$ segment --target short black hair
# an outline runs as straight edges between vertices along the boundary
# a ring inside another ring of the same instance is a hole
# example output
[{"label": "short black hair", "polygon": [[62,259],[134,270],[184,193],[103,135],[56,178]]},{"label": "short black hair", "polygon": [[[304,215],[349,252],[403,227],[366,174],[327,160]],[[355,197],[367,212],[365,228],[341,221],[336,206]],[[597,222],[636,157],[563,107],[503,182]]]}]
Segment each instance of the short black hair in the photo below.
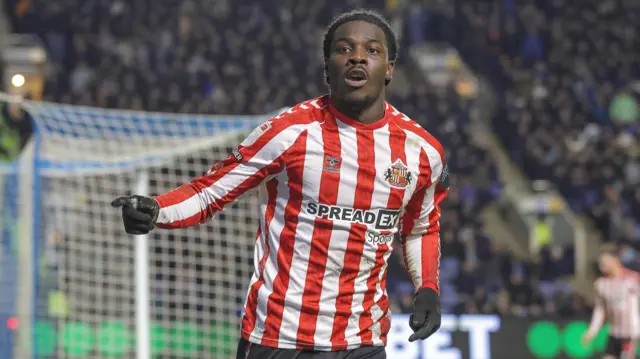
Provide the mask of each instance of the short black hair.
[{"label": "short black hair", "polygon": [[600,255],[608,255],[617,258],[621,257],[620,256],[620,248],[615,244],[605,244],[600,247]]},{"label": "short black hair", "polygon": [[370,23],[380,28],[385,35],[388,51],[388,57],[390,61],[396,61],[398,56],[399,46],[397,38],[388,21],[380,14],[372,10],[360,9],[359,9],[346,12],[339,15],[329,24],[323,38],[323,52],[326,68],[326,62],[330,55],[331,48],[331,44],[333,40],[334,34],[337,28],[346,23],[354,21],[362,21]]}]

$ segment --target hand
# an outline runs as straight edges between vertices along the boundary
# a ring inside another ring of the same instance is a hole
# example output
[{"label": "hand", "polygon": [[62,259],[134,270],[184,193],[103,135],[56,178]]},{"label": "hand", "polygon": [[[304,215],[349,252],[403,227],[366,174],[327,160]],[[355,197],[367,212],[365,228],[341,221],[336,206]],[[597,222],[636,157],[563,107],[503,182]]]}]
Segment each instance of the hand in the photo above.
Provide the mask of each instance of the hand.
[{"label": "hand", "polygon": [[591,342],[593,338],[589,333],[585,333],[582,337],[581,340],[581,344],[582,342],[583,347],[587,347]]},{"label": "hand", "polygon": [[414,298],[414,311],[410,318],[410,326],[414,333],[409,337],[409,341],[422,340],[427,338],[437,331],[441,325],[441,310],[439,297],[435,290],[428,288],[423,288],[418,291]]},{"label": "hand", "polygon": [[154,198],[137,195],[133,195],[131,196],[124,196],[116,199],[110,204],[114,207],[122,207],[122,214],[125,230],[127,233],[137,235],[146,234],[154,228],[159,212],[159,206]]}]

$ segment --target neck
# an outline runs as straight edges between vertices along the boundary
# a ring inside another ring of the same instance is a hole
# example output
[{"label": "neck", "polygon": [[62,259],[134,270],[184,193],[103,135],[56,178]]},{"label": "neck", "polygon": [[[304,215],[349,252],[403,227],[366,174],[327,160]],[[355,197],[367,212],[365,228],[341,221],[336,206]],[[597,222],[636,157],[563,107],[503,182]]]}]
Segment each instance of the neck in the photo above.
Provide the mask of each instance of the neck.
[{"label": "neck", "polygon": [[384,96],[382,95],[373,101],[363,104],[354,104],[347,101],[342,101],[338,99],[331,98],[332,105],[339,111],[345,115],[364,124],[371,124],[383,118],[385,111],[385,105]]},{"label": "neck", "polygon": [[611,275],[613,277],[617,277],[621,276],[624,272],[624,268],[621,266],[617,266],[612,270]]}]

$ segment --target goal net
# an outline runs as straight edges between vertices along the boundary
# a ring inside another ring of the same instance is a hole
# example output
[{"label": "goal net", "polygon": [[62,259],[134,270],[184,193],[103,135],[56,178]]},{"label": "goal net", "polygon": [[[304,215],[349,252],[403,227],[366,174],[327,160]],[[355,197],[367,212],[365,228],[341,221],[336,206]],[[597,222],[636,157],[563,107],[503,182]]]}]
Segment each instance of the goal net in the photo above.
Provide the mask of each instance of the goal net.
[{"label": "goal net", "polygon": [[[161,194],[205,173],[213,163],[226,157],[249,131],[272,116],[206,116],[122,111],[25,101],[20,104],[33,120],[37,130],[30,147],[16,164],[4,167],[0,175],[5,181],[0,190],[6,201],[5,209],[24,230],[11,238],[19,241],[19,261],[31,261],[29,268],[13,275],[18,284],[12,305],[22,303],[13,313],[0,313],[19,323],[12,336],[0,340],[13,340],[14,357],[22,355],[51,358],[134,358],[136,349],[136,267],[136,237],[124,233],[119,211],[109,205],[116,196],[137,193]],[[154,358],[227,358],[234,354],[239,332],[240,316],[253,266],[253,247],[257,225],[256,197],[248,194],[208,223],[187,229],[152,232],[148,237],[148,259],[145,263],[149,284],[150,351]],[[0,270],[11,266],[2,252],[7,246],[0,248]],[[10,231],[5,229],[1,238],[9,238]],[[7,181],[14,181],[22,186],[6,185]],[[0,283],[1,288],[10,281],[5,278]]]}]

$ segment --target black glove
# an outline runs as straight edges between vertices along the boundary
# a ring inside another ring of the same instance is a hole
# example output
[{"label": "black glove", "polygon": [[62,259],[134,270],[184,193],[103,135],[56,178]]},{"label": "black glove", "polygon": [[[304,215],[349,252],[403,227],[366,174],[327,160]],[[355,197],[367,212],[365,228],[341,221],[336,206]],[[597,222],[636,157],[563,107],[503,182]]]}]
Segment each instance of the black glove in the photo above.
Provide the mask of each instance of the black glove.
[{"label": "black glove", "polygon": [[437,331],[441,325],[441,310],[439,297],[436,291],[430,288],[423,288],[418,291],[414,298],[414,312],[410,316],[410,326],[414,333],[409,337],[409,341],[413,342],[417,340],[422,340],[427,338]]},{"label": "black glove", "polygon": [[135,195],[116,198],[111,204],[114,207],[122,207],[122,215],[125,229],[127,233],[139,235],[142,234],[146,234],[154,228],[159,212],[159,206],[156,200],[150,197]]}]

